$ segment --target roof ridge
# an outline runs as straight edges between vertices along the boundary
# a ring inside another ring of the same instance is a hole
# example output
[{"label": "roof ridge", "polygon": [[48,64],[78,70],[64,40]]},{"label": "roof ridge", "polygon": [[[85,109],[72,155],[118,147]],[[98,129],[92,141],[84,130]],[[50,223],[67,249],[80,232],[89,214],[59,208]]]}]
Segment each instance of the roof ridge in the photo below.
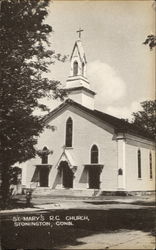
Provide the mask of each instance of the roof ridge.
[{"label": "roof ridge", "polygon": [[139,135],[146,138],[154,140],[152,135],[148,132],[136,126],[136,125],[129,122],[123,118],[119,118],[108,114],[101,111],[97,110],[96,109],[92,110],[76,102],[69,98],[68,98],[61,104],[56,108],[49,113],[49,114],[45,116],[43,120],[45,123],[48,122],[49,118],[60,110],[67,106],[67,105],[71,105],[77,107],[95,117],[111,125],[112,125],[116,132],[131,132],[134,134],[139,136]]},{"label": "roof ridge", "polygon": [[113,116],[100,110],[95,109],[93,110],[97,112],[108,116],[119,120],[122,121],[127,121],[123,118],[119,118],[115,116]]}]

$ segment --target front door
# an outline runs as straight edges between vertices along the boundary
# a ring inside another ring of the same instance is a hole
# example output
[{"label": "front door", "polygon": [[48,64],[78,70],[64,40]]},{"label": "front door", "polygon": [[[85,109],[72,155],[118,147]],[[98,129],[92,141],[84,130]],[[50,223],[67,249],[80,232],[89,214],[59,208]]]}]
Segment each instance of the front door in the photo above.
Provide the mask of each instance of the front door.
[{"label": "front door", "polygon": [[63,187],[66,188],[73,188],[73,173],[71,169],[70,169],[68,164],[67,162],[63,162],[62,170],[63,172]]},{"label": "front door", "polygon": [[45,167],[41,167],[40,170],[40,186],[43,187],[48,187],[48,181],[49,173],[49,169],[48,168],[44,166]]},{"label": "front door", "polygon": [[100,187],[100,173],[99,169],[95,166],[90,166],[89,171],[89,188],[92,189],[99,189]]}]

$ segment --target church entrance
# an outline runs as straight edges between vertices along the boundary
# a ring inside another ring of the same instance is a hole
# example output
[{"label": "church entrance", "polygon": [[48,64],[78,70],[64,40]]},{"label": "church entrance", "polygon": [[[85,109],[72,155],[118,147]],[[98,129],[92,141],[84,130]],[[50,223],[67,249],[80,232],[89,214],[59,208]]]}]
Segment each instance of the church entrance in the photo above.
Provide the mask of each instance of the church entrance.
[{"label": "church entrance", "polygon": [[49,173],[49,169],[48,168],[44,166],[45,167],[41,167],[39,171],[40,175],[40,187],[48,187],[48,181]]},{"label": "church entrance", "polygon": [[62,174],[62,183],[64,188],[73,188],[73,173],[68,164],[66,161],[62,161],[64,162],[61,162]]},{"label": "church entrance", "polygon": [[90,166],[88,170],[89,172],[88,171],[89,179],[89,188],[92,189],[99,189],[100,187],[100,172],[99,168],[95,167],[97,166],[91,165],[93,166]]}]

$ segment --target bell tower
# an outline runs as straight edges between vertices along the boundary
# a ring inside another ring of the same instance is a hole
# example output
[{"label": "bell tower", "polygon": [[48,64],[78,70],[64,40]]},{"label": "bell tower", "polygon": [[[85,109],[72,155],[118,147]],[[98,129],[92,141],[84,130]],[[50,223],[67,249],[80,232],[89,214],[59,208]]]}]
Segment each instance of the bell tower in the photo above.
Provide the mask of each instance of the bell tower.
[{"label": "bell tower", "polygon": [[87,62],[85,54],[83,48],[81,40],[81,32],[84,31],[80,29],[80,30],[76,31],[79,33],[79,38],[75,43],[71,54],[70,61],[70,74],[66,82],[65,89],[66,89],[68,94],[68,98],[72,99],[74,101],[79,103],[84,106],[85,106],[90,109],[94,109],[94,100],[95,92],[91,89],[90,84],[87,78],[87,71],[86,73],[87,67]]}]

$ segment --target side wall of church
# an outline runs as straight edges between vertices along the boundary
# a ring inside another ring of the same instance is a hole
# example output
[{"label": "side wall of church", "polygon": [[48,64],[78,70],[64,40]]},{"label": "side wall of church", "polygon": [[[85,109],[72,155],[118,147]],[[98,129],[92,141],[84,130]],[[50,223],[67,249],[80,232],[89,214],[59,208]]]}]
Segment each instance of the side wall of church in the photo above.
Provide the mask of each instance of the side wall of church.
[{"label": "side wall of church", "polygon": [[[147,191],[154,190],[155,188],[155,153],[154,146],[147,141],[142,140],[138,138],[137,139],[137,140],[133,138],[134,139],[127,139],[126,148],[126,190],[131,191]],[[141,156],[141,178],[138,178],[138,151],[140,148]],[[152,178],[150,178],[150,151],[152,155]]]}]

